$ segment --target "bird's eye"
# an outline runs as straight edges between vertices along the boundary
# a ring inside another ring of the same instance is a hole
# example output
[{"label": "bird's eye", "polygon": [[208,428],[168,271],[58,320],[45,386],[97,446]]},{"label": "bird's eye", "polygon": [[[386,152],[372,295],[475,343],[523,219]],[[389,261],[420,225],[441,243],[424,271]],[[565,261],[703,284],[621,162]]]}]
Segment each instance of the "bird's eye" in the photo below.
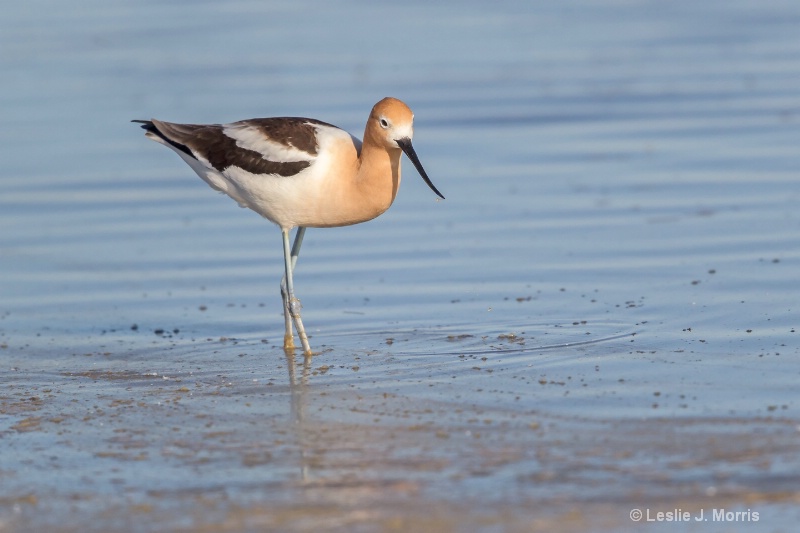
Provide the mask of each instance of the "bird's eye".
[{"label": "bird's eye", "polygon": [[381,118],[380,121],[380,123],[381,127],[385,129],[389,127],[389,123],[385,118]]}]

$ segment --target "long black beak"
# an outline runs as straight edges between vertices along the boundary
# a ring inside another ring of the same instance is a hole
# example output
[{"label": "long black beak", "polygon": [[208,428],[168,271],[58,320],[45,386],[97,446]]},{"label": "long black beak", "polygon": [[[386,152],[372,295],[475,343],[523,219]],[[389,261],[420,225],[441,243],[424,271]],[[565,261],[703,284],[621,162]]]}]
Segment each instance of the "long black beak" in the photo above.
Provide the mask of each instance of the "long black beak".
[{"label": "long black beak", "polygon": [[426,183],[440,198],[445,199],[445,198],[437,189],[430,180],[420,162],[414,149],[410,138],[407,137],[395,140],[398,145],[408,157]]}]

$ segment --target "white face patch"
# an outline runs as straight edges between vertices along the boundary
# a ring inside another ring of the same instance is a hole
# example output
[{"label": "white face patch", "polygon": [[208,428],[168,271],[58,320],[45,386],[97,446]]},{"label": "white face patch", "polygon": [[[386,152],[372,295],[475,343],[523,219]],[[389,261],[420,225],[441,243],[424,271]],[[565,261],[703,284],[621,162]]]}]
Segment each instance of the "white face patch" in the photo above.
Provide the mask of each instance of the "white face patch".
[{"label": "white face patch", "polygon": [[392,132],[391,134],[393,139],[400,139],[404,138],[413,139],[413,122],[409,122],[407,123],[403,123],[397,124],[392,128]]}]

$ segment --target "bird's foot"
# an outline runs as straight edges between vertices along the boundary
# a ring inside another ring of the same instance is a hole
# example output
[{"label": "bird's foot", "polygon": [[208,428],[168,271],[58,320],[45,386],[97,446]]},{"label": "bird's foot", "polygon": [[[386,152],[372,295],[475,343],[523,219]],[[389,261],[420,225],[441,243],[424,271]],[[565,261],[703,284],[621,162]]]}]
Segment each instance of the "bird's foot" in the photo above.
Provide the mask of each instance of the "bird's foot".
[{"label": "bird's foot", "polygon": [[284,350],[289,350],[294,351],[295,347],[293,335],[290,331],[290,333],[286,333],[284,337]]}]

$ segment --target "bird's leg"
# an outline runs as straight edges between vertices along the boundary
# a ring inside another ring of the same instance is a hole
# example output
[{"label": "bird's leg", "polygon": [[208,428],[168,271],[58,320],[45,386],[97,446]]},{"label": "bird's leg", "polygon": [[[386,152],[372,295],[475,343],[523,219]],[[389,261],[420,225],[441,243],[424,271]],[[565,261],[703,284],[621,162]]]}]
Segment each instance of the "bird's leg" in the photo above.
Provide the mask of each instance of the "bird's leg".
[{"label": "bird's leg", "polygon": [[290,250],[289,241],[289,231],[282,229],[285,264],[285,275],[281,285],[281,290],[284,307],[285,322],[286,330],[284,344],[285,349],[294,349],[292,327],[293,321],[301,342],[305,355],[312,355],[310,347],[300,314],[300,301],[294,296],[293,275],[293,270],[296,263],[305,230],[305,227],[299,227],[296,235],[294,244]]},{"label": "bird's leg", "polygon": [[[284,348],[289,349],[294,349],[294,345],[292,329],[292,320],[289,308],[289,300],[286,285],[286,276],[284,275],[281,281],[281,293],[284,310],[285,326]],[[306,228],[304,227],[298,227],[292,247],[291,256],[291,262],[292,274],[296,265]]]}]

